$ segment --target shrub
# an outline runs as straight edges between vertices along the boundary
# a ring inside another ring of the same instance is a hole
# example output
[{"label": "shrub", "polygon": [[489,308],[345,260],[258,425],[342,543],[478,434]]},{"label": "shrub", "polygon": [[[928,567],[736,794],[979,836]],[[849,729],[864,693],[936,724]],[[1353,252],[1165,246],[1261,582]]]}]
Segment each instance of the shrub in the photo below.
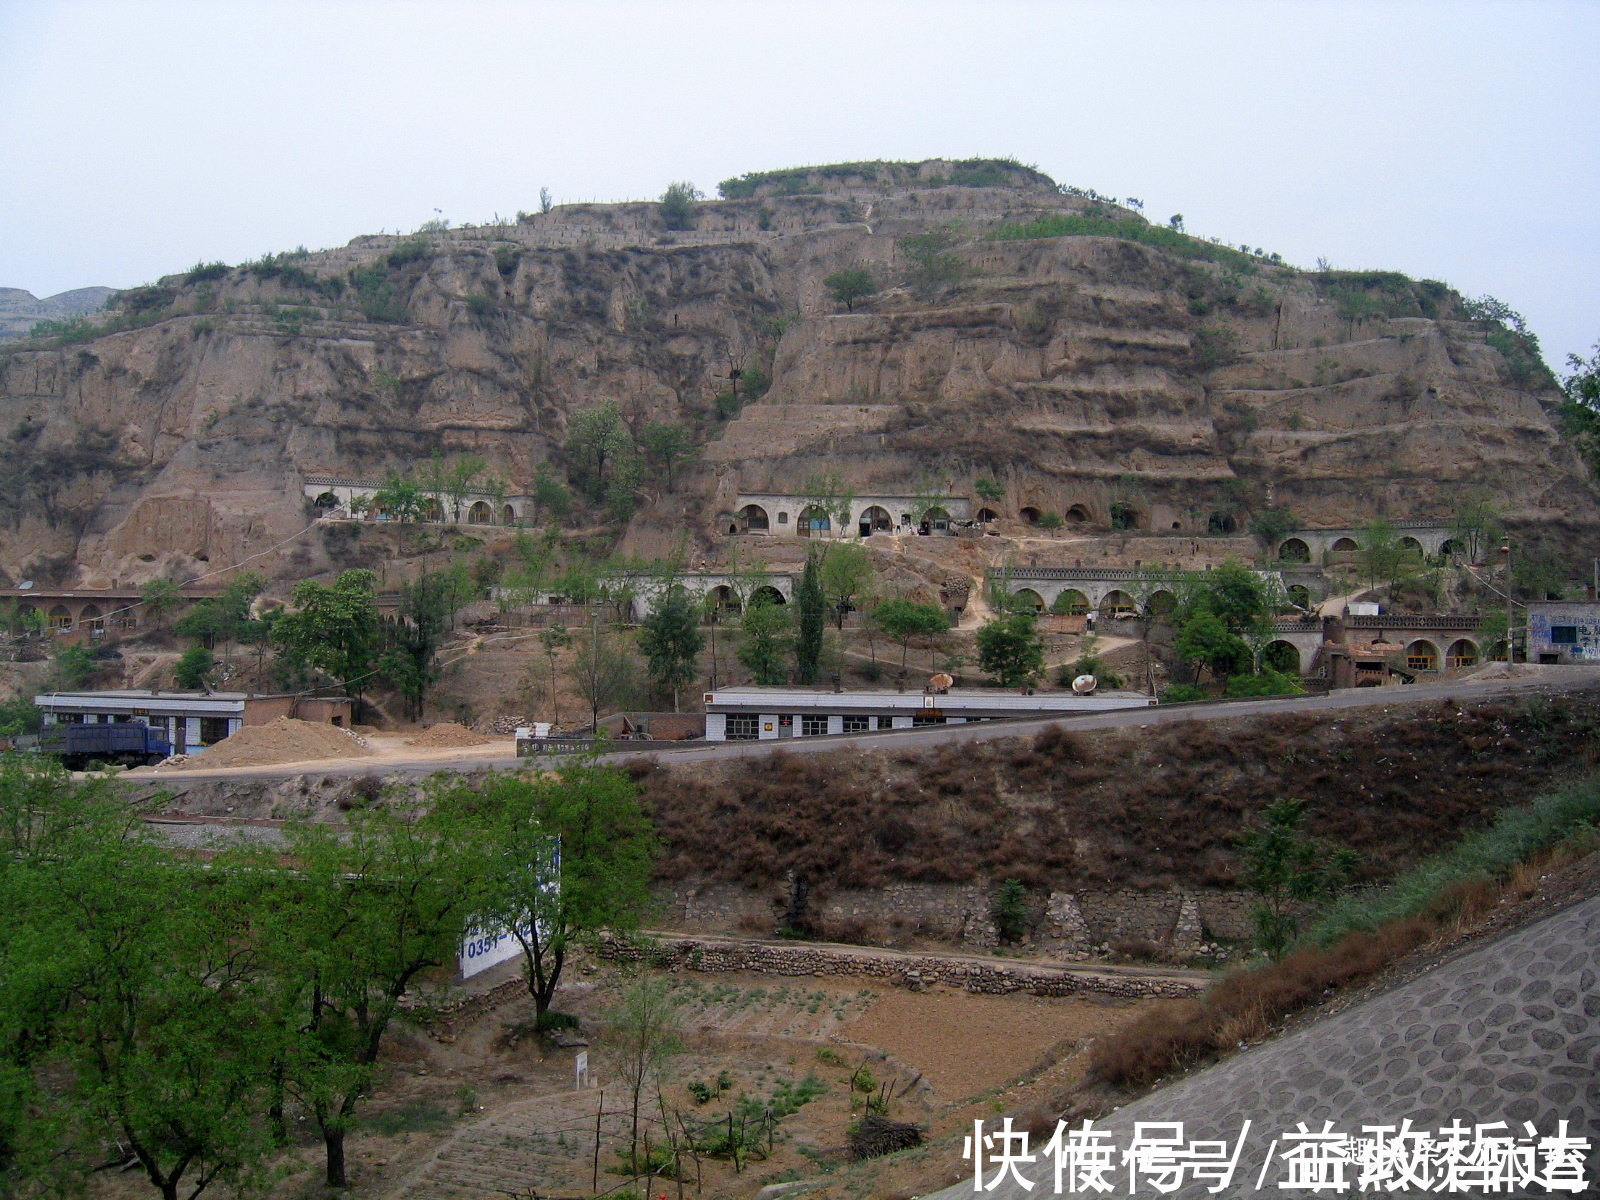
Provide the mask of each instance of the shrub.
[{"label": "shrub", "polygon": [[1259,674],[1237,675],[1229,677],[1224,689],[1224,697],[1231,698],[1264,697],[1297,694],[1303,692],[1304,688],[1296,678],[1269,668],[1264,668]]},{"label": "shrub", "polygon": [[425,259],[431,254],[431,246],[425,238],[411,238],[401,243],[385,257],[385,261],[390,268],[397,269]]},{"label": "shrub", "polygon": [[1040,516],[1037,523],[1040,528],[1051,531],[1060,530],[1064,525],[1064,521],[1061,515],[1053,511],[1047,511]]},{"label": "shrub", "polygon": [[1000,941],[1004,944],[1015,944],[1021,942],[1027,934],[1029,925],[1029,912],[1026,889],[1020,881],[1014,878],[1008,878],[1002,883],[997,891],[991,907],[991,914]]},{"label": "shrub", "polygon": [[1197,685],[1180,683],[1171,685],[1160,693],[1159,700],[1164,703],[1179,703],[1201,701],[1209,698],[1207,692]]}]

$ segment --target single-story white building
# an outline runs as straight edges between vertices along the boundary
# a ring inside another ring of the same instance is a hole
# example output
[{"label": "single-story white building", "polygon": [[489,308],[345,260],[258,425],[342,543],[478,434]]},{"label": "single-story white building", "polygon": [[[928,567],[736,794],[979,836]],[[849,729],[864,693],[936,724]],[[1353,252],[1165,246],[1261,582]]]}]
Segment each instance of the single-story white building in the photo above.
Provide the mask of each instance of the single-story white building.
[{"label": "single-story white building", "polygon": [[718,689],[704,694],[707,741],[762,740],[859,733],[1018,717],[1043,717],[1155,705],[1156,699],[1138,693],[1114,692],[1086,696],[1067,691],[1028,694],[997,689],[954,689],[945,693],[925,692],[863,691],[842,692],[751,685]]},{"label": "single-story white building", "polygon": [[240,692],[191,692],[132,689],[99,691],[42,693],[33,698],[45,725],[61,723],[106,723],[138,721],[164,733],[176,753],[196,754],[247,725],[264,724],[282,715],[349,728],[351,721],[351,701],[345,697],[301,697],[293,695],[258,696]]}]

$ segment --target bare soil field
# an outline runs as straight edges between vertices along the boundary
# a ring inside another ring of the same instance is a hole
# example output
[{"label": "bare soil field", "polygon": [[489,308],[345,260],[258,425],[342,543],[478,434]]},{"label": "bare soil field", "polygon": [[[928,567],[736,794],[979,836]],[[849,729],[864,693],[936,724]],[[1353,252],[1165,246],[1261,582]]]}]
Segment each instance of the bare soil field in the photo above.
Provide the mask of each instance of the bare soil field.
[{"label": "bare soil field", "polygon": [[[956,1134],[973,1120],[1056,1091],[1086,1041],[1121,1024],[1157,1001],[983,996],[937,988],[921,993],[856,980],[666,975],[679,1006],[684,1046],[642,1108],[652,1147],[659,1145],[662,1106],[693,1126],[722,1122],[746,1100],[752,1112],[789,1097],[807,1097],[736,1168],[728,1158],[707,1156],[687,1163],[682,1195],[714,1199],[752,1196],[764,1183],[834,1171],[839,1179],[818,1195],[891,1194],[855,1192],[846,1146],[851,1121],[864,1113],[868,1097],[886,1097],[890,1117],[919,1125],[934,1139]],[[390,1034],[378,1086],[348,1144],[353,1196],[359,1200],[503,1200],[507,1196],[576,1197],[630,1189],[628,1176],[616,1173],[627,1144],[632,1107],[608,1045],[603,1016],[635,976],[625,968],[584,963],[562,990],[558,1007],[581,1018],[594,1087],[574,1087],[575,1048],[555,1048],[531,1032],[532,1003],[521,996],[478,1018],[446,1044],[408,1026]],[[272,1195],[296,1198],[322,1197],[321,1144],[311,1123],[302,1119]],[[876,1168],[934,1185],[943,1182],[941,1162],[912,1151]],[[149,1194],[139,1174],[101,1172],[92,1182],[92,1194],[120,1199]],[[679,1195],[677,1181],[657,1178],[649,1194]],[[689,1084],[702,1083],[715,1094],[698,1104]],[[597,1111],[600,1131],[598,1166],[594,1149]]]}]

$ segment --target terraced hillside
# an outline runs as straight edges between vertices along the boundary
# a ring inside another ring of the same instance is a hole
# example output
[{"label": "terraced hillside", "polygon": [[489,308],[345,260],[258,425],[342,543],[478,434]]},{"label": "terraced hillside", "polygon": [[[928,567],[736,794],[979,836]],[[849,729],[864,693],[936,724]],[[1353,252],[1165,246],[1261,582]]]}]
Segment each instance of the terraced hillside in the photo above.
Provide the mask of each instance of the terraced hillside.
[{"label": "terraced hillside", "polygon": [[[542,463],[560,477],[576,469],[562,450],[574,413],[614,398],[634,435],[650,422],[681,423],[702,452],[698,465],[629,482],[627,549],[653,553],[686,529],[714,556],[727,532],[716,520],[741,492],[797,493],[821,469],[858,494],[941,490],[968,497],[982,475],[1003,484],[1002,516],[1031,509],[1163,532],[1202,533],[1277,504],[1312,523],[1345,524],[1375,515],[1446,518],[1468,492],[1487,488],[1512,522],[1563,534],[1600,525],[1584,474],[1551,423],[1556,391],[1525,342],[1441,285],[1382,273],[1303,273],[1263,255],[1192,238],[1019,166],[934,163],[795,171],[728,181],[729,199],[699,203],[671,230],[659,204],[568,205],[495,226],[360,238],[338,250],[274,255],[234,268],[212,263],[124,294],[112,315],[7,347],[0,357],[0,467],[9,520],[0,530],[0,578],[69,583],[135,582],[265,551],[306,524],[302,477],[413,471],[433,453],[478,453],[512,494],[530,490]],[[878,290],[842,312],[823,280],[847,267],[869,270]],[[287,572],[270,554],[255,565]]]}]

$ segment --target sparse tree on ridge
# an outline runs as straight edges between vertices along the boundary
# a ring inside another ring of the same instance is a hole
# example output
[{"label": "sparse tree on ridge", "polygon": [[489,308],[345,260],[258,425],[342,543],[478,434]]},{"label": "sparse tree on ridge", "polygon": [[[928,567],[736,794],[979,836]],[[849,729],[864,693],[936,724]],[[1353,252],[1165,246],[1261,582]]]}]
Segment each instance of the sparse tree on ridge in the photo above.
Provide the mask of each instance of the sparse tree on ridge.
[{"label": "sparse tree on ridge", "polygon": [[848,312],[853,312],[854,303],[871,295],[879,290],[871,270],[861,267],[846,269],[828,276],[822,281],[834,301],[845,306]]}]

